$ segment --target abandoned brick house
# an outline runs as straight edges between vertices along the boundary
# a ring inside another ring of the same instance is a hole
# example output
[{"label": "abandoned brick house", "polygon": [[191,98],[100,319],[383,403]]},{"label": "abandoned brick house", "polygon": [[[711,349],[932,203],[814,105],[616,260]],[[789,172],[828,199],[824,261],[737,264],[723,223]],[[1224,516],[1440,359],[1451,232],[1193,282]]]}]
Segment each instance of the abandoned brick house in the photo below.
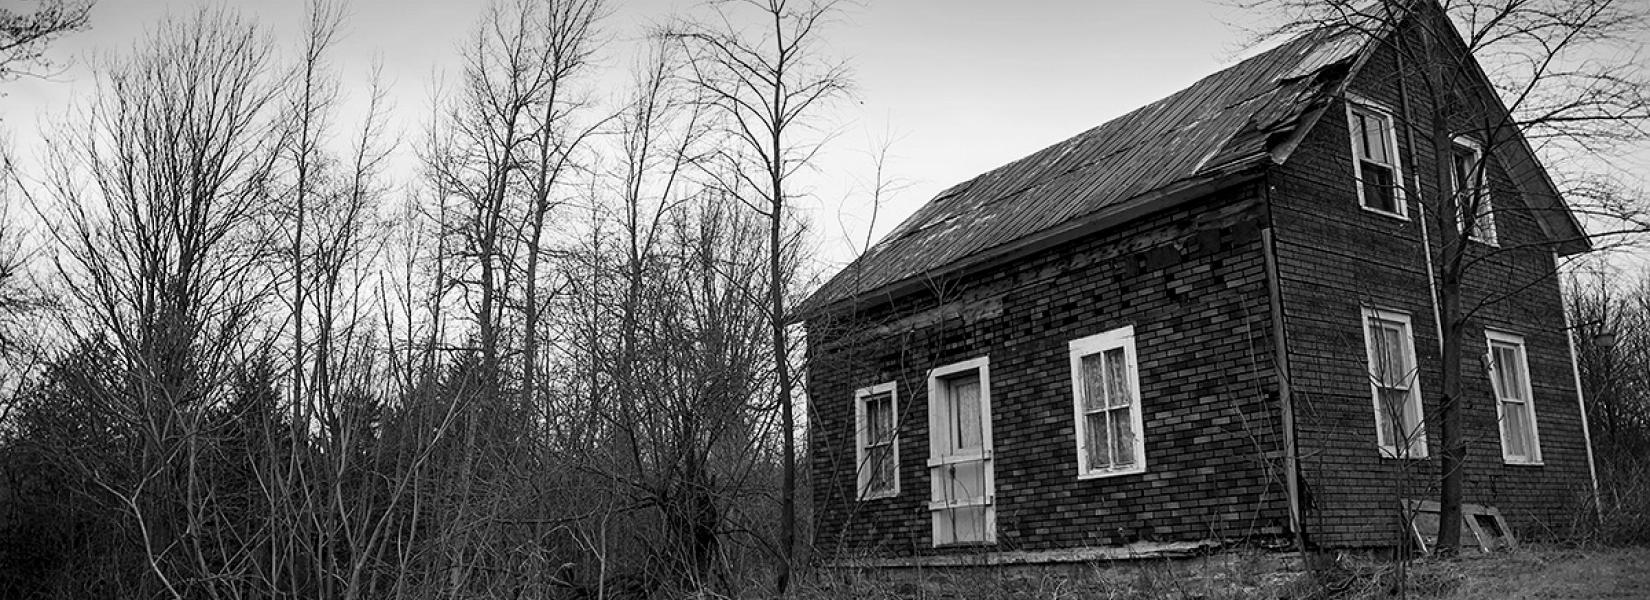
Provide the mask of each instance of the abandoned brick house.
[{"label": "abandoned brick house", "polygon": [[[1425,123],[1432,113],[1389,40],[1414,31],[1407,25],[1378,34],[1319,32],[1297,37],[1144,107],[942,192],[797,307],[808,330],[811,464],[817,547],[826,556],[936,565],[962,557],[1007,556],[1026,561],[1103,557],[1146,547],[1228,540],[1304,539],[1323,548],[1390,546],[1401,538],[1400,501],[1436,499],[1441,339],[1428,249],[1441,243],[1419,198],[1436,192],[1431,146],[1416,140],[1401,123]],[[1590,248],[1583,232],[1523,139],[1488,150],[1469,133],[1461,134],[1451,165],[1465,173],[1482,168],[1489,203],[1472,228],[1463,305],[1474,307],[1465,341],[1464,423],[1469,446],[1465,502],[1497,508],[1518,535],[1566,531],[1593,487],[1590,451],[1555,262]],[[1505,110],[1470,57],[1453,93]],[[1447,48],[1464,58],[1458,38]]]}]

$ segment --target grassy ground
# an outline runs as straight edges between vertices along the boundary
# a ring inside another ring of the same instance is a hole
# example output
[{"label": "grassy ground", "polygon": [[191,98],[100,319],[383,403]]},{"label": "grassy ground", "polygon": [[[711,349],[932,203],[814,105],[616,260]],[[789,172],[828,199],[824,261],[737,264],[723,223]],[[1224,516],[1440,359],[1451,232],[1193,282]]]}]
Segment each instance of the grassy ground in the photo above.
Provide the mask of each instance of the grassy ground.
[{"label": "grassy ground", "polygon": [[807,599],[846,598],[886,599],[901,598],[972,600],[977,598],[1042,599],[1190,600],[1333,599],[1356,600],[1399,597],[1421,600],[1586,599],[1650,599],[1650,548],[1577,550],[1536,547],[1489,555],[1474,555],[1446,560],[1422,558],[1409,565],[1403,578],[1391,562],[1366,558],[1342,558],[1333,572],[1316,579],[1307,577],[1296,558],[1276,554],[1231,552],[1203,559],[1122,564],[1027,567],[989,571],[938,569],[892,573],[875,571],[839,572],[816,579],[799,597]]},{"label": "grassy ground", "polygon": [[1650,548],[1574,550],[1528,550],[1496,555],[1420,563],[1417,570],[1417,580],[1438,582],[1437,588],[1422,597],[1444,600],[1563,599],[1629,599],[1640,600],[1650,598]]}]

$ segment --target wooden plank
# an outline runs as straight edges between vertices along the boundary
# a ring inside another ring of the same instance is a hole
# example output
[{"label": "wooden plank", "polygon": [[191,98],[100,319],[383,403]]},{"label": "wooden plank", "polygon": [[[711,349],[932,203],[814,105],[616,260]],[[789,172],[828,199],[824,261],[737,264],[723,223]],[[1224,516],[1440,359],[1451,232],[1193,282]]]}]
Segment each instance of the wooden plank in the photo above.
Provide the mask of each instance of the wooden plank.
[{"label": "wooden plank", "polygon": [[824,567],[840,569],[878,568],[956,567],[1027,565],[1175,558],[1189,558],[1209,553],[1223,547],[1222,542],[1210,540],[1191,542],[1138,542],[1122,546],[1091,547],[1057,550],[1035,551],[982,551],[975,553],[889,558],[863,558],[841,559],[826,562]]}]

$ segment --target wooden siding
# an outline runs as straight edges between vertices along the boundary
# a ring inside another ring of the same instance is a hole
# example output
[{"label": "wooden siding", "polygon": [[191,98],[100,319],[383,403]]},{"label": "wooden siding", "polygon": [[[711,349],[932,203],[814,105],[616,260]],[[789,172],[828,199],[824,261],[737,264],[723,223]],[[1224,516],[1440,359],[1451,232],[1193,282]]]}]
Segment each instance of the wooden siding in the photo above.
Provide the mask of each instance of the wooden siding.
[{"label": "wooden siding", "polygon": [[[1442,432],[1438,418],[1442,392],[1439,337],[1422,246],[1421,211],[1411,197],[1407,222],[1359,208],[1344,106],[1333,106],[1284,166],[1274,169],[1269,190],[1278,247],[1302,467],[1309,500],[1306,527],[1316,542],[1329,546],[1376,546],[1394,542],[1398,498],[1436,499]],[[1465,501],[1499,508],[1523,539],[1568,533],[1578,522],[1591,485],[1553,257],[1546,246],[1496,252],[1466,274],[1463,308],[1485,304],[1469,325],[1464,346],[1464,415],[1469,451]],[[1359,309],[1365,306],[1405,312],[1413,319],[1431,460],[1385,460],[1378,454]],[[1485,327],[1522,335],[1526,342],[1544,466],[1503,465],[1495,401],[1481,356],[1486,352]],[[1378,50],[1351,84],[1351,93],[1399,110],[1397,61],[1391,49]],[[1505,248],[1546,241],[1532,212],[1505,210],[1495,213],[1497,234]],[[1418,173],[1425,194],[1437,194],[1429,144],[1419,138],[1413,155],[1400,134],[1399,149],[1406,178]],[[1518,190],[1497,158],[1489,158],[1495,203],[1516,202]],[[1426,123],[1431,108],[1412,99],[1413,119]],[[1475,244],[1471,256],[1481,258],[1489,249]],[[1439,238],[1435,230],[1428,232],[1435,248]]]}]

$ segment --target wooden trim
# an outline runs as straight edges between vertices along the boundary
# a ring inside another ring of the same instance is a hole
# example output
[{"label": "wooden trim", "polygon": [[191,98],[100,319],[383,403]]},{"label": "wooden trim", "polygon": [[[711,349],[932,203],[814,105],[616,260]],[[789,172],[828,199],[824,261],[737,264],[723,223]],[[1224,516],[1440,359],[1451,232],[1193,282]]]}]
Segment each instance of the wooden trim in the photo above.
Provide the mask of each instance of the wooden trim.
[{"label": "wooden trim", "polygon": [[1291,527],[1298,549],[1305,551],[1305,541],[1299,487],[1297,434],[1293,411],[1291,380],[1288,358],[1285,319],[1282,303],[1281,280],[1277,260],[1273,230],[1270,226],[1262,230],[1262,238],[1268,287],[1271,323],[1274,345],[1274,373],[1278,382],[1285,460],[1286,495],[1288,500]]},{"label": "wooden trim", "polygon": [[823,566],[837,569],[860,568],[901,568],[960,567],[1051,564],[1174,558],[1189,558],[1210,553],[1221,548],[1223,543],[1214,539],[1194,542],[1139,542],[1123,546],[1091,547],[1060,550],[1030,551],[982,551],[977,553],[888,558],[855,558],[827,561]]},{"label": "wooden trim", "polygon": [[[1571,320],[1570,303],[1569,297],[1564,291],[1563,278],[1555,274],[1565,326],[1563,330],[1568,346],[1578,409],[1586,454],[1595,511],[1595,519],[1602,519],[1603,512],[1602,501],[1599,491],[1595,460],[1587,411],[1579,368],[1579,364],[1574,335],[1577,330]],[[1555,251],[1553,255],[1554,265],[1556,269],[1559,254]]]}]

